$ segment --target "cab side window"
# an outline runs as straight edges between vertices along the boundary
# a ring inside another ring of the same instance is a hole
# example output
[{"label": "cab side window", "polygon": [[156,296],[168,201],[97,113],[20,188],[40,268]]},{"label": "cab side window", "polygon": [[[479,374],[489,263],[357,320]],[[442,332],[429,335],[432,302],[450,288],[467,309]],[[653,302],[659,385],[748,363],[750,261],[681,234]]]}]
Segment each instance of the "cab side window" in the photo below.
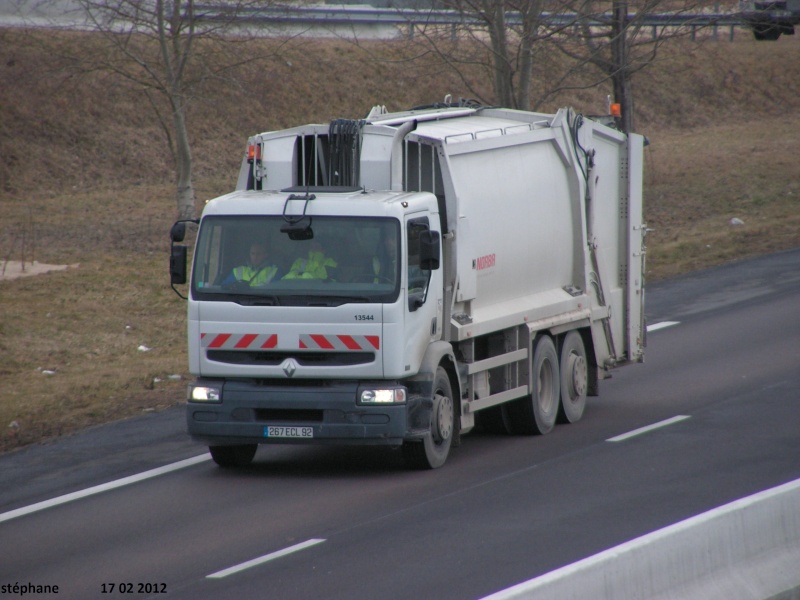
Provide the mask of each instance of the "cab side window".
[{"label": "cab side window", "polygon": [[420,233],[429,230],[429,222],[427,217],[422,217],[407,221],[408,275],[408,296],[409,310],[414,311],[424,304],[427,296],[431,272],[422,270],[420,266]]}]

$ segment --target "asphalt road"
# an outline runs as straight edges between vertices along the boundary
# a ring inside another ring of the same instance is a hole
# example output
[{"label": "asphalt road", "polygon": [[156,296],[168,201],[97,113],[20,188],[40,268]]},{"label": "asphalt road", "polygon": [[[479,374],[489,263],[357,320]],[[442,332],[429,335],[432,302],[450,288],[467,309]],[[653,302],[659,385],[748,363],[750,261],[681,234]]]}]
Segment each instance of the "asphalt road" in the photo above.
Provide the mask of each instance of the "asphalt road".
[{"label": "asphalt road", "polygon": [[[468,435],[443,468],[432,472],[407,472],[399,454],[385,449],[290,447],[261,448],[251,468],[224,472],[202,458],[190,466],[22,515],[27,506],[205,453],[185,438],[181,409],[98,428],[66,439],[0,457],[0,584],[58,585],[60,598],[151,597],[155,598],[390,599],[473,600],[739,498],[800,478],[800,249],[648,286],[647,311],[649,323],[676,322],[649,335],[645,364],[622,368],[601,385],[601,397],[590,400],[584,420],[542,437]],[[615,442],[614,437],[676,417],[670,424]]]}]

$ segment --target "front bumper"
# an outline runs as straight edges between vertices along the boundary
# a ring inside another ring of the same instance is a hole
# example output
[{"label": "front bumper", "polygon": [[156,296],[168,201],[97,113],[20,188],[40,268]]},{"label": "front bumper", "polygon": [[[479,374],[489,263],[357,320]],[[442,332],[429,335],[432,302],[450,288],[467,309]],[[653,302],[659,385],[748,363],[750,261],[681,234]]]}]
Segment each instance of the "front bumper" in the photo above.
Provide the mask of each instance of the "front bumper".
[{"label": "front bumper", "polygon": [[[359,382],[314,381],[273,384],[251,380],[226,380],[223,384],[222,401],[218,403],[190,401],[187,406],[187,427],[191,438],[209,445],[262,444],[303,444],[378,445],[400,446],[405,439],[417,439],[423,436],[430,421],[430,401],[425,402],[420,395],[409,393],[406,404],[386,405],[360,405],[356,403]],[[266,435],[270,428],[280,427],[294,435],[311,433],[310,437],[271,437]]]}]

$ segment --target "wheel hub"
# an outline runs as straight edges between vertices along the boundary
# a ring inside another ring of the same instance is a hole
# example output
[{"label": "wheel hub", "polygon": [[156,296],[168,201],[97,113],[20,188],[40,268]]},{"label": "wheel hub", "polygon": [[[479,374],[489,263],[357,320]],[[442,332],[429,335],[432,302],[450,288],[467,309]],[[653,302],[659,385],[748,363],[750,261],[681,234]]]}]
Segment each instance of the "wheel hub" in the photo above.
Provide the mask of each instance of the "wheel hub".
[{"label": "wheel hub", "polygon": [[568,372],[572,375],[569,379],[570,387],[570,397],[575,398],[585,395],[587,390],[587,365],[584,357],[574,353],[570,355],[568,362]]},{"label": "wheel hub", "polygon": [[437,393],[434,397],[434,414],[432,432],[434,440],[438,443],[449,439],[452,434],[453,424],[453,406],[452,399],[446,396]]},{"label": "wheel hub", "polygon": [[552,366],[548,359],[542,362],[538,377],[538,403],[542,410],[546,412],[551,410],[555,398],[554,389],[554,382]]}]

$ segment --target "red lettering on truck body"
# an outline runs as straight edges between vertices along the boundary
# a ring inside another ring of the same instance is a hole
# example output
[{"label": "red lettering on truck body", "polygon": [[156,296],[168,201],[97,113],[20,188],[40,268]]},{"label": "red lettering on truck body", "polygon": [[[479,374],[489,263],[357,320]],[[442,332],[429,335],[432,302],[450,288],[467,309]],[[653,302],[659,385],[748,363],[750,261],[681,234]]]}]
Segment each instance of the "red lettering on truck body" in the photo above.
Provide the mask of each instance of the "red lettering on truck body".
[{"label": "red lettering on truck body", "polygon": [[476,266],[477,270],[482,270],[490,268],[495,266],[496,262],[496,255],[494,253],[480,257],[476,261]]}]

